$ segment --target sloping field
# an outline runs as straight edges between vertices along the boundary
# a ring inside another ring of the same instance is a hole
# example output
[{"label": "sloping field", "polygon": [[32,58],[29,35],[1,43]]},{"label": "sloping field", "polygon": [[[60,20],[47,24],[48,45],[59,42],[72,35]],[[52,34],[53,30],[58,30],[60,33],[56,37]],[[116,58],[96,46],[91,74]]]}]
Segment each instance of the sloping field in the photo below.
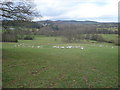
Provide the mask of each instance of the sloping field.
[{"label": "sloping field", "polygon": [[[61,44],[60,39],[61,38],[56,39],[59,41],[54,41],[55,37],[43,37],[43,39],[41,38],[37,38],[37,39],[33,41],[23,40],[19,41],[19,43],[3,43],[3,87],[6,88],[58,88],[73,88],[71,87],[78,88],[117,88],[118,86],[118,47],[112,44],[102,43],[91,43],[87,44],[65,43]],[[78,46],[78,48],[54,48],[54,46],[64,47],[71,46],[73,47]],[[46,43],[45,40],[49,40]],[[83,49],[80,48],[83,47]]]}]

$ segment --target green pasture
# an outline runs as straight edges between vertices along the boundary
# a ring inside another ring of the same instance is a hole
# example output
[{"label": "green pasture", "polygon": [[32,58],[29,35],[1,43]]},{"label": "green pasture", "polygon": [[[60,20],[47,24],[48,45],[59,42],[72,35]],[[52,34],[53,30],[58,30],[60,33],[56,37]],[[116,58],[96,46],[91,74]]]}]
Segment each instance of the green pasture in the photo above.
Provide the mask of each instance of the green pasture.
[{"label": "green pasture", "polygon": [[40,35],[42,36],[36,36],[34,40],[33,39],[31,43],[31,40],[19,40],[19,43],[34,44],[34,45],[37,44],[35,45],[43,44],[56,43],[63,43],[61,42],[62,38],[60,37],[48,37],[44,36]]},{"label": "green pasture", "polygon": [[[63,43],[61,37],[51,37],[39,36],[41,37],[36,37],[35,40],[21,40],[20,39],[18,43],[2,43],[3,48],[2,49],[3,53],[2,66],[3,75],[2,79],[3,83],[3,88],[117,88],[118,86],[118,47],[113,44],[105,43],[99,43],[97,42],[91,43],[91,41],[84,43]],[[53,48],[53,46],[83,46],[84,48],[83,50],[79,48],[68,48],[70,49]],[[17,45],[23,44],[24,42],[24,46],[19,46]],[[37,46],[42,46],[38,49]],[[36,46],[34,48],[30,47],[32,46]]]},{"label": "green pasture", "polygon": [[118,41],[118,35],[116,34],[102,34],[102,36],[105,40],[110,41]]}]

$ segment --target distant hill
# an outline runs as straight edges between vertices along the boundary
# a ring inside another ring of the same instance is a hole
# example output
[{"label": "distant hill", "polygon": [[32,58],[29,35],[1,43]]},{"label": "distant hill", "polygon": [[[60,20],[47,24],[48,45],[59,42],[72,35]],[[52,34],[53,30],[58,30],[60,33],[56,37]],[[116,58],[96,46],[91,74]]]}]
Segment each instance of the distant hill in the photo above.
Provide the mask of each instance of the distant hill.
[{"label": "distant hill", "polygon": [[53,21],[49,20],[41,21],[28,22],[16,20],[17,21],[7,20],[3,20],[2,23],[3,25],[12,26],[20,27],[33,28],[42,28],[40,27],[51,25],[52,26],[67,25],[72,25],[70,24],[75,25],[79,25],[80,23],[80,25],[84,24],[91,25],[96,25],[103,28],[116,27],[118,27],[118,23],[116,22],[103,22],[89,21],[83,21],[69,20],[61,20]]},{"label": "distant hill", "polygon": [[59,20],[55,21],[47,20],[45,21],[37,21],[38,24],[43,26],[52,25],[58,25],[56,26],[63,25],[71,25],[69,24],[76,25],[80,25],[78,24],[83,25],[81,24],[88,25],[96,25],[101,28],[105,28],[116,27],[117,29],[118,25],[118,22],[104,22],[90,21],[82,21],[68,20]]},{"label": "distant hill", "polygon": [[72,20],[68,21],[62,21],[65,22],[69,23],[73,23],[86,24],[99,24],[99,22],[93,21],[77,21]]},{"label": "distant hill", "polygon": [[47,20],[43,21],[37,21],[37,23],[42,24],[46,24],[44,23],[51,24],[99,24],[103,25],[106,24],[104,25],[108,24],[106,25],[111,24],[117,25],[119,23],[117,22],[104,22],[90,21],[83,21],[69,20],[58,20],[56,21]]},{"label": "distant hill", "polygon": [[53,21],[48,20],[44,21],[38,21],[38,23],[45,24],[45,23],[54,24],[62,24],[60,23],[65,24],[63,23],[68,24],[99,24],[99,22],[93,21],[81,21],[69,20],[63,20]]}]

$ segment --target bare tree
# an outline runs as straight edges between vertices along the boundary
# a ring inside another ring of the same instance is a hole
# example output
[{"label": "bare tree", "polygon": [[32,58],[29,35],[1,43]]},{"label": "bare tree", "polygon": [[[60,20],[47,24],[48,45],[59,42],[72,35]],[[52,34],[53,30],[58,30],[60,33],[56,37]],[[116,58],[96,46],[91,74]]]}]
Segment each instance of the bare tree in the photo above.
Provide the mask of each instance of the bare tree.
[{"label": "bare tree", "polygon": [[37,17],[41,15],[35,10],[34,6],[31,1],[25,0],[17,0],[17,3],[16,1],[12,1],[8,2],[4,1],[5,2],[1,3],[2,7],[0,9],[2,11],[2,15],[1,15],[3,19],[12,20],[18,20],[31,21],[34,17],[38,16]]}]

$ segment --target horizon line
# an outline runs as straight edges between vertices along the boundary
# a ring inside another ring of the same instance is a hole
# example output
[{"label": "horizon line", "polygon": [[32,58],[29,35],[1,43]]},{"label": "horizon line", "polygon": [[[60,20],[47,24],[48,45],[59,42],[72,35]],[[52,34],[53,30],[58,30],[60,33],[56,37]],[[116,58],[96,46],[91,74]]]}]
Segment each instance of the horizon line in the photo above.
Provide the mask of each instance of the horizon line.
[{"label": "horizon line", "polygon": [[110,22],[114,22],[118,23],[120,21],[99,21],[95,20],[97,21],[93,20],[72,20],[74,19],[68,20],[52,20],[49,19],[45,20],[32,20],[37,22],[38,21],[86,21],[99,22],[104,22],[102,23],[107,22],[105,23]]}]

